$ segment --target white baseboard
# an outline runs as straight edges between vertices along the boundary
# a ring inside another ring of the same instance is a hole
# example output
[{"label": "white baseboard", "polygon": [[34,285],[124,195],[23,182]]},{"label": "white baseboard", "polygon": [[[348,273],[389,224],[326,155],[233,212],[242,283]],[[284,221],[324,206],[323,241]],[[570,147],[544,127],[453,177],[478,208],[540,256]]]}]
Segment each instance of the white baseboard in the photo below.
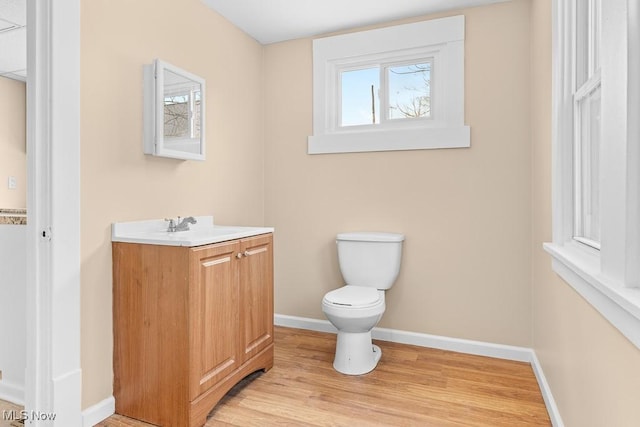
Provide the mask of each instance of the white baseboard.
[{"label": "white baseboard", "polygon": [[529,362],[531,359],[532,350],[528,348],[498,344],[440,336],[383,328],[374,328],[372,332],[372,338],[380,340],[413,345],[463,353],[524,362]]},{"label": "white baseboard", "polygon": [[[564,425],[552,394],[534,350],[530,348],[498,344],[462,339],[377,327],[372,330],[372,338],[380,340],[464,353],[530,363],[535,375],[551,420],[554,427],[563,427]],[[274,314],[274,325],[317,331],[322,332],[337,333],[336,329],[329,321],[286,315]]]},{"label": "white baseboard", "polygon": [[92,427],[104,420],[115,413],[115,400],[113,396],[111,396],[94,405],[82,411],[82,423],[83,427]]},{"label": "white baseboard", "polygon": [[310,318],[278,314],[274,314],[274,324],[278,326],[282,326],[322,332],[337,333],[337,329],[327,320],[321,320]]},{"label": "white baseboard", "polygon": [[24,385],[19,385],[14,383],[8,382],[5,380],[0,380],[0,399],[13,403],[17,405],[24,405],[24,398],[25,394]]},{"label": "white baseboard", "polygon": [[549,416],[554,427],[564,427],[564,424],[548,383],[545,376],[540,363],[534,351],[532,351],[532,358],[531,365],[535,375],[543,397]]},{"label": "white baseboard", "polygon": [[81,369],[73,369],[63,373],[52,378],[52,396],[53,398],[51,411],[55,416],[55,425],[66,426],[79,426],[81,422],[81,407],[82,373]]},{"label": "white baseboard", "polygon": [[[531,362],[533,351],[529,348],[497,344],[418,333],[392,329],[375,327],[372,331],[372,338],[380,340],[413,345],[484,356],[517,361]],[[276,325],[324,332],[337,333],[336,329],[329,321],[285,315],[275,314],[274,321]]]}]

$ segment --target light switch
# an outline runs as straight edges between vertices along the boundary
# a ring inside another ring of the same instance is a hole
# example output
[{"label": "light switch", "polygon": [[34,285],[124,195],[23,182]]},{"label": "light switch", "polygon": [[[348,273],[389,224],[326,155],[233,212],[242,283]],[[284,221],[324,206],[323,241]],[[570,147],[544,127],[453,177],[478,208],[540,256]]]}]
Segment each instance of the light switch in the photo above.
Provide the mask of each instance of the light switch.
[{"label": "light switch", "polygon": [[17,181],[15,176],[9,176],[8,179],[8,188],[11,189],[16,189],[17,187]]}]

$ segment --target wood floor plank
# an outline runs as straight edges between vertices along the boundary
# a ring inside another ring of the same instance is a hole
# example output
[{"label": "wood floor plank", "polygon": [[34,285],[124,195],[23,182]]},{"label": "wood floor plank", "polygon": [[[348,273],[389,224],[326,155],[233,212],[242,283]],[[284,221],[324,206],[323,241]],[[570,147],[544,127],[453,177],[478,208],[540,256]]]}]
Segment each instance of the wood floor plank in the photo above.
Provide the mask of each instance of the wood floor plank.
[{"label": "wood floor plank", "polygon": [[[550,421],[532,369],[529,364],[380,341],[375,341],[383,350],[381,362],[373,372],[360,376],[349,376],[338,373],[332,367],[335,348],[335,335],[289,328],[275,327],[275,356],[274,367],[266,373],[257,373],[248,377],[230,391],[209,416],[206,426],[239,426],[243,427],[279,425],[290,426],[507,426],[551,426]],[[140,427],[148,425],[116,415],[98,425],[102,427]]]},{"label": "wood floor plank", "polygon": [[6,401],[0,399],[0,427],[12,427],[25,424],[17,421],[21,416],[21,412],[24,408],[23,406],[19,405]]}]

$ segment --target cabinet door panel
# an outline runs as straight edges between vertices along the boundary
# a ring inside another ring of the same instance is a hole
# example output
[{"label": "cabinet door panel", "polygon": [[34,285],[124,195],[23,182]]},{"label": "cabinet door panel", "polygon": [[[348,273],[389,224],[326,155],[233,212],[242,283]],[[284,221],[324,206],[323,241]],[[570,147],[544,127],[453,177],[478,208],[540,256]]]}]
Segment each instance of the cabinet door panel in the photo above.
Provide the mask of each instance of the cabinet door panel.
[{"label": "cabinet door panel", "polygon": [[190,297],[193,310],[191,319],[192,323],[191,337],[193,341],[192,350],[192,367],[191,398],[193,399],[230,373],[239,366],[238,349],[238,262],[235,256],[239,247],[238,242],[193,249],[192,270],[192,291]]},{"label": "cabinet door panel", "polygon": [[243,361],[251,358],[273,342],[273,248],[271,235],[267,235],[240,240],[240,250],[244,255],[240,263],[240,317],[241,349],[243,349]]}]

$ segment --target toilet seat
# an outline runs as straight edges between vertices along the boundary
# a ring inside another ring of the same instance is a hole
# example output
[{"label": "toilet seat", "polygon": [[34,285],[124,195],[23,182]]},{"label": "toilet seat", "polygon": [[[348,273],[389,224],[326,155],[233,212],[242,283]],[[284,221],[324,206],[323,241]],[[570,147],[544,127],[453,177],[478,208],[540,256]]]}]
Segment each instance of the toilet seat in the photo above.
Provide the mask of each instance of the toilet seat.
[{"label": "toilet seat", "polygon": [[323,297],[323,302],[330,305],[348,308],[369,308],[384,303],[384,293],[370,287],[354,286],[347,285],[329,292]]}]

